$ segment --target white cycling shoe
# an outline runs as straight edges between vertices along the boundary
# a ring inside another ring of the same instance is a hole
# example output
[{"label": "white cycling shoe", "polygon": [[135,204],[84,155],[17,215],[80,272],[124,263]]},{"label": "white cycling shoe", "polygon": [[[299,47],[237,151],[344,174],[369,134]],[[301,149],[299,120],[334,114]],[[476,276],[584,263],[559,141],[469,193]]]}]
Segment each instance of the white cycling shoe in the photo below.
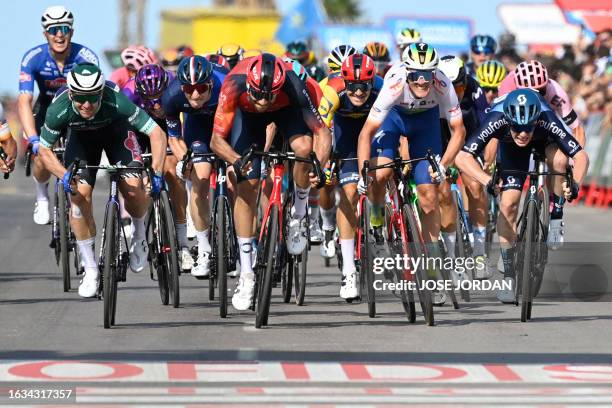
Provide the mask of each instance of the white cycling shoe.
[{"label": "white cycling shoe", "polygon": [[322,243],[324,239],[324,235],[318,222],[318,220],[314,220],[310,220],[309,228],[310,242],[313,243]]},{"label": "white cycling shoe", "polygon": [[323,258],[333,258],[336,254],[336,247],[334,237],[335,231],[324,231],[325,236],[323,241],[320,246],[320,253]]},{"label": "white cycling shoe", "polygon": [[133,239],[131,243],[129,260],[130,268],[134,273],[138,273],[142,271],[147,263],[147,258],[149,249],[146,239]]},{"label": "white cycling shoe", "polygon": [[241,311],[247,310],[251,305],[254,293],[254,289],[255,283],[253,274],[249,274],[247,275],[242,275],[239,279],[232,297],[232,304],[235,309]]},{"label": "white cycling shoe", "polygon": [[191,269],[191,275],[195,277],[201,278],[205,278],[209,276],[210,272],[210,253],[206,252],[198,255],[197,260]]},{"label": "white cycling shoe", "polygon": [[87,298],[95,297],[97,293],[98,287],[98,278],[99,272],[97,267],[95,268],[87,268],[81,281],[78,289],[78,293],[80,297]]},{"label": "white cycling shoe", "polygon": [[356,271],[354,268],[352,271],[342,277],[342,281],[340,291],[340,296],[342,299],[349,300],[354,299],[358,297],[358,293],[357,282]]},{"label": "white cycling shoe", "polygon": [[306,247],[307,243],[307,234],[306,217],[299,219],[292,218],[289,223],[289,229],[287,239],[287,246],[288,252],[292,255],[298,255],[302,253]]},{"label": "white cycling shoe", "polygon": [[36,224],[41,225],[46,225],[50,222],[49,201],[47,200],[38,200],[35,202],[35,206],[33,214],[33,219]]},{"label": "white cycling shoe", "polygon": [[181,269],[184,270],[190,270],[192,269],[194,264],[194,260],[188,247],[182,247],[180,250],[180,255]]},{"label": "white cycling shoe", "polygon": [[563,220],[559,219],[551,220],[550,219],[548,237],[547,242],[549,249],[553,250],[557,250],[563,245],[564,241],[564,224]]}]

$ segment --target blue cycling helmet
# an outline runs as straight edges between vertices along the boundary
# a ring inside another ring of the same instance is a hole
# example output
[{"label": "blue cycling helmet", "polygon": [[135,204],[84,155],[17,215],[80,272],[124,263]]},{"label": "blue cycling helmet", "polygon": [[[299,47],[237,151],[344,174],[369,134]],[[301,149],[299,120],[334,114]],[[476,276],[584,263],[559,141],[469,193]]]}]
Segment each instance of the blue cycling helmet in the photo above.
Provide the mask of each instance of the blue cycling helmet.
[{"label": "blue cycling helmet", "polygon": [[497,44],[495,40],[491,36],[487,35],[476,35],[472,37],[470,43],[470,47],[472,52],[478,54],[493,54],[496,52]]},{"label": "blue cycling helmet", "polygon": [[286,63],[287,67],[291,69],[299,78],[302,82],[306,82],[307,78],[308,78],[308,74],[303,66],[296,60],[292,59],[288,57],[283,57],[283,61]]},{"label": "blue cycling helmet", "polygon": [[512,125],[534,125],[541,113],[541,103],[540,98],[537,92],[527,88],[523,89],[518,89],[511,92],[507,95],[503,103],[503,110],[506,120]]},{"label": "blue cycling helmet", "polygon": [[183,58],[179,64],[177,71],[177,77],[182,85],[193,85],[206,83],[210,80],[212,73],[212,65],[204,56],[195,55],[194,56]]}]

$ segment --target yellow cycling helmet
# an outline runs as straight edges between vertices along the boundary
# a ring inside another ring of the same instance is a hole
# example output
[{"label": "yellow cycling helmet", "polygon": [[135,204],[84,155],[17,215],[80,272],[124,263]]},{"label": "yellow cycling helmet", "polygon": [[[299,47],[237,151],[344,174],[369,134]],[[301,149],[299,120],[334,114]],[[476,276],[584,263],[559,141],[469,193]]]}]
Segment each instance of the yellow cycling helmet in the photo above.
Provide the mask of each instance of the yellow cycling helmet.
[{"label": "yellow cycling helmet", "polygon": [[397,34],[396,38],[396,42],[398,46],[403,48],[409,45],[414,43],[418,43],[422,41],[421,33],[417,30],[412,28],[404,28]]},{"label": "yellow cycling helmet", "polygon": [[477,68],[476,75],[478,81],[481,87],[494,88],[498,88],[501,83],[506,76],[507,71],[503,64],[496,60],[491,60],[483,63]]},{"label": "yellow cycling helmet", "polygon": [[244,51],[242,47],[236,44],[232,43],[228,43],[221,46],[217,52],[218,55],[222,55],[228,62],[232,69],[241,59]]}]

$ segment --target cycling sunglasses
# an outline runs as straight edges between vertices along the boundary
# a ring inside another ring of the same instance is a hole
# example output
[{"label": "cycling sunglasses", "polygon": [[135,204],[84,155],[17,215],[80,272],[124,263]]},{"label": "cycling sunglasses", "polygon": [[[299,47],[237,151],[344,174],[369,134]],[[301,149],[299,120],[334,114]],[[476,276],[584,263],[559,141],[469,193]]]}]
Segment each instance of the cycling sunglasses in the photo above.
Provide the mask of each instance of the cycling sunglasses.
[{"label": "cycling sunglasses", "polygon": [[207,83],[197,84],[183,84],[181,87],[183,92],[189,95],[193,94],[194,91],[196,91],[200,94],[203,94],[208,92],[212,87],[212,82],[205,82]]},{"label": "cycling sunglasses", "polygon": [[478,47],[480,48],[473,48],[471,49],[472,53],[480,55],[485,54],[483,55],[487,55],[494,54],[494,50],[490,48],[486,47],[482,48]]},{"label": "cycling sunglasses", "polygon": [[100,101],[102,94],[79,94],[71,93],[71,97],[73,101],[78,103],[81,104],[88,102],[92,104],[98,103]]},{"label": "cycling sunglasses", "polygon": [[430,82],[432,80],[433,76],[433,71],[423,70],[417,70],[413,71],[410,71],[407,75],[407,77],[408,81],[413,82],[417,82],[422,79],[426,82]]},{"label": "cycling sunglasses", "polygon": [[372,83],[369,81],[365,82],[349,81],[345,81],[346,88],[348,92],[355,93],[360,90],[364,93],[366,93],[372,89]]},{"label": "cycling sunglasses", "polygon": [[522,125],[512,124],[510,127],[513,132],[519,133],[524,132],[528,133],[532,133],[535,129],[536,125],[535,124],[531,125]]},{"label": "cycling sunglasses", "polygon": [[498,88],[496,87],[481,87],[483,91],[483,92],[487,93],[491,92],[494,93],[498,93]]},{"label": "cycling sunglasses", "polygon": [[157,105],[161,106],[162,104],[161,96],[157,98],[151,98],[149,99],[143,98],[143,102],[146,107],[151,109],[155,108],[155,105]]},{"label": "cycling sunglasses", "polygon": [[46,32],[52,36],[56,36],[60,31],[63,35],[68,35],[72,30],[73,29],[69,26],[65,25],[60,25],[62,26],[54,26],[47,28]]},{"label": "cycling sunglasses", "polygon": [[263,100],[271,101],[275,95],[271,92],[267,91],[262,91],[250,86],[248,88],[248,92],[252,98],[256,101]]}]

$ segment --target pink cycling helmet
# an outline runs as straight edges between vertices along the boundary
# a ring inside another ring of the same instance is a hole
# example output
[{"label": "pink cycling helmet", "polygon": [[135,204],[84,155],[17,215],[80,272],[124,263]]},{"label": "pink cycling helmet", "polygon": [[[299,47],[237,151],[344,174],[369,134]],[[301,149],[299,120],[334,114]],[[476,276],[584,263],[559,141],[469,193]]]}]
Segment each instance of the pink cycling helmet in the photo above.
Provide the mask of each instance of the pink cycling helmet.
[{"label": "pink cycling helmet", "polygon": [[131,46],[124,49],[121,53],[121,58],[123,63],[127,68],[132,70],[137,71],[145,65],[154,64],[158,62],[157,58],[154,52],[148,48],[143,46]]},{"label": "pink cycling helmet", "polygon": [[548,82],[548,75],[546,67],[541,62],[534,60],[529,61],[524,61],[517,65],[515,72],[515,83],[518,88],[526,88],[537,89],[545,87]]}]

